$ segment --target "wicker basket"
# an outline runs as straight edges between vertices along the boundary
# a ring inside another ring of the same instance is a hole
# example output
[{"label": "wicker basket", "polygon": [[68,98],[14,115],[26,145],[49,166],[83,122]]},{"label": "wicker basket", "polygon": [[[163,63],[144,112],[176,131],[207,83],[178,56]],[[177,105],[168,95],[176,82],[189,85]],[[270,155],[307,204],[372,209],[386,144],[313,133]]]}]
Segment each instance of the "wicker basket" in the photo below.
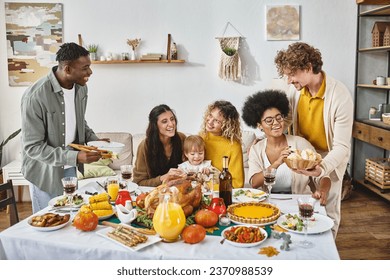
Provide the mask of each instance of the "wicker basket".
[{"label": "wicker basket", "polygon": [[390,125],[390,113],[383,113],[382,116],[383,123],[384,123],[388,125]]},{"label": "wicker basket", "polygon": [[366,180],[377,186],[382,189],[390,189],[390,158],[372,158],[370,159],[366,159],[365,174],[365,180]]},{"label": "wicker basket", "polygon": [[287,165],[290,169],[304,169],[308,170],[312,169],[322,161],[320,160],[312,160],[296,159],[292,159],[284,158],[283,160]]}]

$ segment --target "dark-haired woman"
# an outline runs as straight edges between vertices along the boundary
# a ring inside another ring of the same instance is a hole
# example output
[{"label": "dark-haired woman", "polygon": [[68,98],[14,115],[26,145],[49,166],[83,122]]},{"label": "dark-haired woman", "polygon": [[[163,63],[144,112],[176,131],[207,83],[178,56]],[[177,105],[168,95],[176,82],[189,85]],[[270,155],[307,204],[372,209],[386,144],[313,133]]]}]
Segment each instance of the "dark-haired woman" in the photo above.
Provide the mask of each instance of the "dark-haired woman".
[{"label": "dark-haired woman", "polygon": [[158,186],[171,175],[184,175],[183,171],[177,169],[178,164],[183,163],[183,144],[185,137],[184,133],[177,132],[177,119],[174,113],[169,106],[164,104],[156,106],[152,109],[149,115],[149,124],[146,133],[146,139],[141,142],[137,151],[137,157],[133,171],[134,177],[133,181],[139,185],[146,186]]},{"label": "dark-haired woman", "polygon": [[291,171],[283,161],[290,153],[290,149],[310,149],[314,150],[313,146],[305,139],[301,137],[283,134],[286,128],[285,119],[289,112],[289,102],[284,92],[275,90],[266,90],[254,94],[248,97],[244,105],[242,117],[246,124],[254,128],[259,127],[264,133],[266,138],[258,142],[251,147],[249,154],[249,169],[248,173],[249,181],[254,189],[263,186],[264,178],[262,171],[264,167],[272,166],[277,169],[276,179],[276,183],[272,189],[272,193],[310,193],[309,181],[309,177]]}]

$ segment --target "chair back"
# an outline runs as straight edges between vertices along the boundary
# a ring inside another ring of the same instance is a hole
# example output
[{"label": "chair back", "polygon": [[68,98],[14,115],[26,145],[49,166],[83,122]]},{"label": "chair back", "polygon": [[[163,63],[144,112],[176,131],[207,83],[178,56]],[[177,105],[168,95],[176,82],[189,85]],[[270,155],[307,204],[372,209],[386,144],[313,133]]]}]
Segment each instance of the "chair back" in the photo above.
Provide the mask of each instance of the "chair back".
[{"label": "chair back", "polygon": [[7,183],[1,184],[0,187],[0,191],[5,191],[5,198],[0,200],[0,209],[9,206],[10,211],[10,224],[11,226],[19,222],[18,212],[17,209],[15,197],[12,182],[12,180],[8,180]]}]

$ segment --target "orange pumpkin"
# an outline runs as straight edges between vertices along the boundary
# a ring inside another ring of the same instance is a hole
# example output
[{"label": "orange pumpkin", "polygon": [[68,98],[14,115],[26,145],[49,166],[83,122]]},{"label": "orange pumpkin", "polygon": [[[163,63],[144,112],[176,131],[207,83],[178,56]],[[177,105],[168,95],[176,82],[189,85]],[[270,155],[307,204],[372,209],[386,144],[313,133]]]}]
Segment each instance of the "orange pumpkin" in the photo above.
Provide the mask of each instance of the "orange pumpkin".
[{"label": "orange pumpkin", "polygon": [[91,231],[95,229],[96,229],[98,222],[98,216],[94,213],[93,212],[88,205],[83,205],[75,217],[73,221],[73,226],[74,226],[78,229],[85,231]]},{"label": "orange pumpkin", "polygon": [[204,227],[200,225],[196,224],[192,224],[184,228],[184,229],[181,234],[182,237],[185,243],[194,244],[201,242],[205,237],[206,235],[206,231]]}]

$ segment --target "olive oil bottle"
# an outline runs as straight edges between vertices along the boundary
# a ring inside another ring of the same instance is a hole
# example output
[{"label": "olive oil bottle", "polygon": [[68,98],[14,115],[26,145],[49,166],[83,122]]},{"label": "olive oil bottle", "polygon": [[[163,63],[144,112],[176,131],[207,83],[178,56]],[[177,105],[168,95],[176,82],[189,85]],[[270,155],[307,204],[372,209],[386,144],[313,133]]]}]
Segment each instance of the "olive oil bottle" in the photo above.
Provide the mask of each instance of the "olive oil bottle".
[{"label": "olive oil bottle", "polygon": [[225,156],[221,159],[223,160],[222,165],[223,168],[221,174],[220,172],[219,181],[219,197],[223,199],[226,206],[227,207],[232,204],[232,176],[228,169],[228,158],[229,157]]}]

